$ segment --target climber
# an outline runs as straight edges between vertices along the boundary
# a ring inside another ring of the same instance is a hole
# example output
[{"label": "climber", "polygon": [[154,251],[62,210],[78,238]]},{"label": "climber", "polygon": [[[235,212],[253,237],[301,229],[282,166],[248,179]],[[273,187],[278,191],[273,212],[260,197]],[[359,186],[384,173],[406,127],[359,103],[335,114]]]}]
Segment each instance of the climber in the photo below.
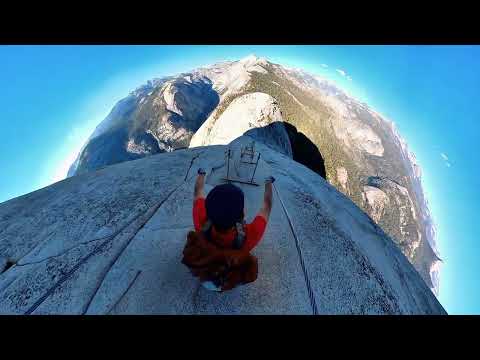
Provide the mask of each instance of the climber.
[{"label": "climber", "polygon": [[[245,223],[244,195],[241,189],[230,183],[215,186],[205,199],[204,188],[206,171],[199,168],[194,190],[193,209],[193,219],[195,230],[189,233],[187,244],[184,251],[184,258],[182,262],[189,267],[194,275],[199,276],[203,286],[210,290],[217,291],[228,290],[239,284],[243,284],[254,281],[257,276],[257,259],[249,253],[260,241],[266,228],[272,205],[272,184],[275,180],[271,175],[266,179],[263,205],[250,225]],[[198,270],[200,261],[204,267],[204,272]],[[211,275],[212,272],[221,274],[220,278]],[[226,266],[221,267],[218,263],[227,263]],[[213,272],[213,263],[218,265]],[[235,268],[232,264],[236,265],[236,271],[230,271]],[[206,240],[202,244],[201,238]],[[204,255],[202,259],[200,252]],[[219,258],[224,259],[219,262]]]}]

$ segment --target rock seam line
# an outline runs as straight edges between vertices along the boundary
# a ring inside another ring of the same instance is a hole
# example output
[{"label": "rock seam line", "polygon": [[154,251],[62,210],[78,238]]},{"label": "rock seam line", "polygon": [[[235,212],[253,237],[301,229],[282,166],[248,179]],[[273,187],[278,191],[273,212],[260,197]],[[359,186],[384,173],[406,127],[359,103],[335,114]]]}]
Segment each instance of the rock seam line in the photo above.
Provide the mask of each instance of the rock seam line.
[{"label": "rock seam line", "polygon": [[114,304],[106,313],[106,314],[110,314],[125,296],[131,288],[141,273],[143,271],[139,270],[138,270],[135,276],[126,289],[120,296],[119,298]]},{"label": "rock seam line", "polygon": [[46,300],[51,293],[66,280],[84,263],[92,256],[101,250],[105,245],[119,234],[136,220],[143,214],[145,214],[148,210],[147,208],[143,213],[139,213],[113,234],[110,235],[106,240],[78,262],[75,266],[56,283],[43,295],[25,312],[25,315],[29,315],[42,303]]},{"label": "rock seam line", "polygon": [[[25,313],[25,315],[29,315],[39,307],[58,287],[72,276],[74,272],[78,270],[78,268],[86,262],[94,255],[101,251],[106,245],[123,231],[127,227],[142,215],[144,215],[153,209],[152,215],[147,218],[129,240],[125,246],[115,258],[109,267],[105,275],[101,281],[87,305],[86,309],[83,313],[87,311],[90,304],[97,292],[103,282],[103,280],[110,269],[114,264],[123,251],[130,243],[135,236],[152,217],[157,211],[170,197],[176,191],[187,182],[185,180],[171,191],[166,198],[152,208],[150,208],[137,215],[123,227],[118,230],[115,234],[110,235],[108,239],[101,244],[94,250],[82,259],[66,274],[32,305]],[[193,162],[200,154],[198,156],[194,157],[190,164],[189,171],[193,163]]]},{"label": "rock seam line", "polygon": [[155,206],[146,211],[143,215],[148,214],[146,213],[151,212],[150,216],[146,218],[129,238],[121,249],[115,257],[110,263],[101,279],[98,284],[93,294],[87,303],[84,311],[82,311],[82,314],[85,314],[88,310],[92,302],[99,290],[109,272],[114,265],[121,256],[125,250],[136,236],[141,229],[145,226],[156,213],[159,209],[171,196],[185,184],[185,181],[183,181],[169,193],[166,198],[159,203]]},{"label": "rock seam line", "polygon": [[[170,192],[166,198],[159,203],[156,207],[152,209],[152,213],[141,225],[130,238],[125,245],[120,251],[110,264],[102,278],[99,282],[93,294],[90,298],[86,305],[85,309],[81,314],[86,314],[92,302],[99,290],[109,272],[116,262],[120,257],[131,242],[136,236],[140,230],[144,227],[156,213],[163,204],[178,190],[187,182],[187,177],[190,170],[194,162],[204,151],[201,152],[192,157],[190,164],[185,176],[184,180],[175,188]],[[150,209],[143,213],[144,216]]]}]

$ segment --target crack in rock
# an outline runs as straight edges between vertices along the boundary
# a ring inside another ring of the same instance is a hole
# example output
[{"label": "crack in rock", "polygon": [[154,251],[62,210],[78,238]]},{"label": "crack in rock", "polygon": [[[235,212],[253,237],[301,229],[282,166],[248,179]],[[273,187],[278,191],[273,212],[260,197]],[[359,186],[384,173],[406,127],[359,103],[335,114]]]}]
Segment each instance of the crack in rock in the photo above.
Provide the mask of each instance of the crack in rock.
[{"label": "crack in rock", "polygon": [[[85,314],[88,310],[92,302],[102,285],[106,277],[111,269],[127,248],[138,233],[150,220],[163,205],[163,204],[167,202],[170,197],[184,185],[186,181],[182,181],[182,183],[180,184],[171,191],[164,200],[157,204],[153,207],[149,209],[143,214],[146,218],[128,239],[125,244],[114,258],[110,263],[103,275],[96,288],[86,305],[84,310],[81,314]],[[109,240],[105,241],[108,242]]]},{"label": "crack in rock", "polygon": [[[123,227],[118,230],[103,242],[91,252],[84,257],[68,272],[43,295],[25,312],[25,315],[29,315],[34,311],[55,291],[60,285],[71,277],[78,269],[82,265],[90,259],[94,255],[98,253],[104,249],[107,244],[111,241],[125,229],[135,221],[143,214],[148,213],[148,209],[147,211],[138,214],[132,219]],[[171,192],[175,191],[175,189]]]},{"label": "crack in rock", "polygon": [[90,240],[79,243],[55,255],[49,256],[40,260],[23,263],[17,263],[16,266],[20,267],[29,265],[38,264],[46,261],[51,259],[59,257],[83,245],[84,245],[97,241],[112,237],[114,235],[109,235],[107,236],[106,236]]},{"label": "crack in rock", "polygon": [[198,313],[198,298],[200,287],[202,286],[200,282],[199,282],[197,286],[192,295],[192,301],[193,309],[193,313],[196,314]]},{"label": "crack in rock", "polygon": [[191,166],[192,167],[194,162],[201,154],[205,152],[206,151],[202,151],[197,154],[195,154],[191,160],[190,164],[185,176],[184,181],[186,181],[190,170],[191,170]]},{"label": "crack in rock", "polygon": [[121,301],[132,287],[133,287],[133,285],[141,273],[141,270],[138,270],[135,276],[126,289],[120,296],[116,302],[114,304],[106,313],[106,314],[110,314]]},{"label": "crack in rock", "polygon": [[16,266],[24,266],[33,264],[37,264],[48,260],[54,258],[59,257],[67,253],[72,250],[76,249],[76,248],[89,243],[105,239],[112,238],[116,236],[127,227],[131,224],[142,214],[147,211],[143,211],[138,213],[130,220],[125,224],[118,229],[113,232],[112,234],[89,240],[79,243],[65,250],[58,254],[46,257],[46,258],[35,261],[20,264],[20,261],[28,255],[28,254],[24,256],[17,262]]},{"label": "crack in rock", "polygon": [[177,230],[188,229],[193,227],[193,224],[189,224],[187,225],[169,226],[162,226],[148,228],[152,231],[167,230]]}]

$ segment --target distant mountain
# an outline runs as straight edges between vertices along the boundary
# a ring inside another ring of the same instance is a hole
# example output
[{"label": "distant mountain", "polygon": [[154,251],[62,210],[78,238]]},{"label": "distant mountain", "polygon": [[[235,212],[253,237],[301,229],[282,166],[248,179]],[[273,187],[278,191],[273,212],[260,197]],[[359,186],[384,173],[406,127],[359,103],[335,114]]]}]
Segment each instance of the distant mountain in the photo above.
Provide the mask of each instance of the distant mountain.
[{"label": "distant mountain", "polygon": [[324,177],[339,190],[349,197],[392,237],[432,290],[438,295],[438,270],[440,261],[435,244],[435,229],[421,183],[421,171],[415,159],[393,124],[363,103],[358,101],[330,82],[299,69],[291,69],[252,55],[239,61],[225,62],[178,75],[152,81],[136,90],[117,104],[109,115],[97,128],[70,169],[69,176],[99,169],[108,165],[182,148],[228,143],[237,137],[246,134],[308,167]]},{"label": "distant mountain", "polygon": [[200,76],[191,77],[187,75],[175,78],[157,79],[134,91],[126,98],[117,103],[105,120],[100,123],[81,152],[78,158],[69,170],[69,176],[98,169],[102,167],[124,161],[137,159],[152,154],[171,151],[176,148],[188,146],[190,138],[200,126],[211,111],[218,105],[219,99],[218,95],[212,88],[212,83],[208,78]]}]

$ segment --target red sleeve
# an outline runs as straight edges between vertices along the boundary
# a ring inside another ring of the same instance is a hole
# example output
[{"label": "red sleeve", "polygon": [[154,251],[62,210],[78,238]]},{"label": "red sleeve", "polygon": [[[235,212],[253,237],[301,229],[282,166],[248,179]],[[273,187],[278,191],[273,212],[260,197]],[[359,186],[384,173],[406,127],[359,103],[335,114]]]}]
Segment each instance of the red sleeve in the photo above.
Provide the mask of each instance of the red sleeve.
[{"label": "red sleeve", "polygon": [[246,241],[244,246],[246,250],[251,251],[260,241],[263,235],[266,228],[267,222],[265,218],[261,215],[257,215],[252,223],[246,225]]},{"label": "red sleeve", "polygon": [[205,199],[203,198],[199,198],[194,201],[193,210],[193,220],[194,226],[196,231],[200,231],[207,220],[207,217],[205,203]]}]

